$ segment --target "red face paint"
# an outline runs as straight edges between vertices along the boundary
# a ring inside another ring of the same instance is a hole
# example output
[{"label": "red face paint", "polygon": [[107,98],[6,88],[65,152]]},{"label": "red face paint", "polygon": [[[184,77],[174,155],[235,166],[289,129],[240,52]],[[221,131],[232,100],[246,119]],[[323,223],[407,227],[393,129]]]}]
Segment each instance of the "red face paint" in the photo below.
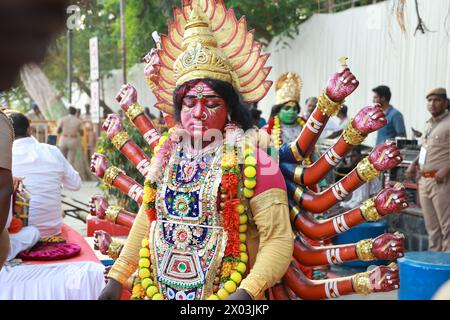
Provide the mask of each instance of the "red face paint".
[{"label": "red face paint", "polygon": [[207,84],[203,82],[199,82],[190,90],[186,94],[182,101],[181,118],[181,123],[183,127],[188,133],[191,136],[197,139],[202,138],[206,135],[208,130],[216,130],[223,131],[224,128],[227,121],[227,116],[228,106],[224,99]]}]

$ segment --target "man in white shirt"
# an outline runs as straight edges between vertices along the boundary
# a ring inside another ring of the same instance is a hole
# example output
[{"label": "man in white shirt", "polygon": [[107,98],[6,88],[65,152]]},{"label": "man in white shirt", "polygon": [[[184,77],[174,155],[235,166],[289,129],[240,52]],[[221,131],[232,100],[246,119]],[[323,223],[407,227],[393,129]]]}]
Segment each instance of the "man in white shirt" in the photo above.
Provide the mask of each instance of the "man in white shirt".
[{"label": "man in white shirt", "polygon": [[29,225],[36,227],[39,231],[41,237],[48,237],[57,235],[61,233],[62,219],[61,193],[62,187],[74,191],[81,189],[81,180],[79,175],[65,158],[61,152],[57,147],[39,142],[30,135],[30,125],[29,121],[23,114],[17,113],[13,113],[9,116],[12,120],[15,131],[15,140],[13,144],[13,155],[12,168],[13,176],[24,178],[23,182],[30,195]]}]

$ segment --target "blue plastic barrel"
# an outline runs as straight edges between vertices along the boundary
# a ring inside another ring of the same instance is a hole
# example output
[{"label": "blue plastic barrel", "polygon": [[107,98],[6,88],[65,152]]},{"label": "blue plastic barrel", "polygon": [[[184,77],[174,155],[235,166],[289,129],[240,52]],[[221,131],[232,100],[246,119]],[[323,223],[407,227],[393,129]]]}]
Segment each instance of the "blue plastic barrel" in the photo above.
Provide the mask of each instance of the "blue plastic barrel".
[{"label": "blue plastic barrel", "polygon": [[450,252],[439,252],[422,251],[418,252],[407,252],[403,258],[398,259],[398,263],[400,271],[400,288],[398,292],[398,298],[401,300],[430,300],[436,292],[446,281],[450,279]]},{"label": "blue plastic barrel", "polygon": [[[354,227],[349,230],[334,237],[332,242],[337,245],[355,243],[361,240],[371,238],[375,238],[380,235],[387,232],[387,222],[384,220],[374,222],[367,222]],[[383,260],[376,260],[374,261],[349,261],[342,264],[342,266],[346,267],[359,268],[366,268],[371,265],[384,265],[389,261]]]}]

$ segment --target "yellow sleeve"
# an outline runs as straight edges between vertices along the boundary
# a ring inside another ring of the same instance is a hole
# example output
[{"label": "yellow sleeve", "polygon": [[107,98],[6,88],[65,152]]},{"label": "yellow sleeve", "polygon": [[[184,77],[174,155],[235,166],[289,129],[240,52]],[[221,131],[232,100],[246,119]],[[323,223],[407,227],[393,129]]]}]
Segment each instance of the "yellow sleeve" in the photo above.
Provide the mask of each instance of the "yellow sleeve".
[{"label": "yellow sleeve", "polygon": [[12,147],[14,138],[12,125],[6,115],[0,112],[0,152],[1,156],[0,157],[0,169],[5,169],[11,171],[12,161]]},{"label": "yellow sleeve", "polygon": [[259,236],[259,245],[255,263],[247,276],[241,283],[240,288],[245,290],[255,299],[263,298],[264,291],[274,285],[280,280],[287,270],[292,258],[294,241],[294,236],[290,223],[287,194],[285,190],[274,188],[266,191],[258,195],[250,200],[250,204],[254,221],[258,230]]},{"label": "yellow sleeve", "polygon": [[139,251],[141,247],[141,243],[144,238],[148,237],[149,222],[143,206],[141,206],[130,232],[127,240],[118,258],[109,272],[108,277],[117,281],[124,285],[138,267],[139,257]]}]

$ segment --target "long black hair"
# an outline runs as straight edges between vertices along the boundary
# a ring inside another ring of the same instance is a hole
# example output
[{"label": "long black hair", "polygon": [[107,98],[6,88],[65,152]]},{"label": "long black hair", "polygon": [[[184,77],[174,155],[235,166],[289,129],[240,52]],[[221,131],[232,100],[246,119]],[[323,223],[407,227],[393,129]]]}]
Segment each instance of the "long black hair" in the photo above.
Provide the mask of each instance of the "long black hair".
[{"label": "long black hair", "polygon": [[207,84],[224,99],[228,107],[228,113],[232,121],[239,125],[244,130],[252,129],[252,120],[248,106],[244,103],[242,101],[239,95],[231,84],[223,81],[210,79],[193,79],[179,86],[177,86],[174,92],[173,101],[175,109],[175,116],[177,121],[181,122],[181,115],[182,101],[186,94],[201,81]]}]

